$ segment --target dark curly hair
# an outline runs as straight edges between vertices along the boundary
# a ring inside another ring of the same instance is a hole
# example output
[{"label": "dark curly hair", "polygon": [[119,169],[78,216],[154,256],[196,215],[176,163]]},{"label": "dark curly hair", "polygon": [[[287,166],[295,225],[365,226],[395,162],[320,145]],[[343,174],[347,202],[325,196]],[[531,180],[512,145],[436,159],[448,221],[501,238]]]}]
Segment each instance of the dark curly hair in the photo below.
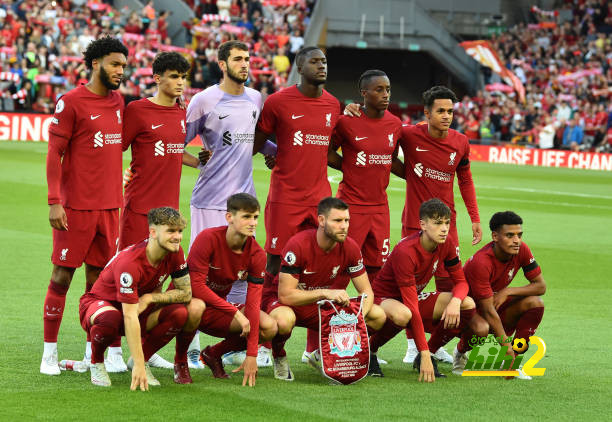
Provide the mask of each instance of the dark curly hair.
[{"label": "dark curly hair", "polygon": [[163,75],[166,70],[172,70],[177,71],[180,73],[185,73],[189,71],[190,65],[188,61],[180,54],[176,52],[162,52],[157,54],[152,65],[153,73],[159,75]]},{"label": "dark curly hair", "polygon": [[435,86],[429,89],[422,94],[423,102],[426,109],[431,110],[435,100],[438,99],[450,99],[453,103],[453,104],[458,102],[457,98],[453,91],[448,88],[444,86],[438,85],[440,86]]},{"label": "dark curly hair", "polygon": [[117,39],[107,35],[90,42],[83,54],[86,66],[90,71],[92,68],[92,61],[95,59],[99,59],[107,55],[115,52],[124,54],[127,58],[128,54],[128,51],[124,44]]},{"label": "dark curly hair", "polygon": [[521,217],[512,211],[496,212],[491,218],[489,224],[490,229],[492,232],[497,231],[502,228],[503,225],[522,225],[523,221]]}]

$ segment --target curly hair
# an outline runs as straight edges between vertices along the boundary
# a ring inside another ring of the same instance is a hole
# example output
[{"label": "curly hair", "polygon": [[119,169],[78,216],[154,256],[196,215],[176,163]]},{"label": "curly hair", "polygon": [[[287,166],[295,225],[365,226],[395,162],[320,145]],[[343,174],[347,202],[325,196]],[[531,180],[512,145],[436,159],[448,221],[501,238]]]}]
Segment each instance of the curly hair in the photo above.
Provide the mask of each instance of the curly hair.
[{"label": "curly hair", "polygon": [[457,98],[453,91],[448,88],[444,86],[438,85],[440,86],[435,86],[429,89],[422,94],[423,102],[426,109],[431,110],[435,100],[438,99],[450,99],[453,103],[453,104],[458,102]]},{"label": "curly hair", "polygon": [[421,220],[430,219],[447,218],[451,218],[451,211],[449,207],[442,201],[438,198],[434,198],[429,200],[422,203],[419,210],[419,215]]},{"label": "curly hair", "polygon": [[149,225],[166,225],[172,227],[177,227],[183,229],[186,225],[186,221],[179,211],[173,208],[169,207],[162,207],[158,208],[154,208],[149,211],[147,216]]},{"label": "curly hair", "polygon": [[152,65],[153,73],[159,75],[163,75],[166,70],[172,70],[177,71],[180,73],[185,73],[189,71],[190,65],[188,61],[180,54],[176,52],[162,52],[157,54]]},{"label": "curly hair", "polygon": [[107,35],[90,42],[83,54],[86,66],[90,71],[92,68],[92,64],[93,60],[98,59],[115,52],[124,54],[127,58],[128,54],[128,51],[124,44],[116,38]]},{"label": "curly hair", "polygon": [[521,217],[512,211],[496,212],[491,218],[489,224],[490,229],[492,232],[497,231],[502,228],[503,225],[522,225],[523,221]]}]

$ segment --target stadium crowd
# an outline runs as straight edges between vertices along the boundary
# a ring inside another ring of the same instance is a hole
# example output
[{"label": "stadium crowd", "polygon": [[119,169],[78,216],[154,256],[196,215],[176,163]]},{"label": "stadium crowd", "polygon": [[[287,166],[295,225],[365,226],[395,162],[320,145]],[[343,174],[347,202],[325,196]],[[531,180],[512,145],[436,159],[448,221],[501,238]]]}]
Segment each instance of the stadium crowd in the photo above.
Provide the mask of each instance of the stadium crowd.
[{"label": "stadium crowd", "polygon": [[486,74],[486,83],[493,91],[478,92],[474,97],[465,97],[457,106],[457,127],[471,139],[480,139],[484,142],[507,141],[547,148],[561,148],[577,150],[610,150],[612,140],[612,109],[609,105],[612,83],[612,3],[605,0],[566,0],[559,10],[543,11],[532,7],[530,24],[520,23],[500,35],[491,37],[490,42],[507,66],[521,81],[525,88],[525,103],[520,103],[514,93],[508,94],[496,89],[500,80],[495,74]]},{"label": "stadium crowd", "polygon": [[87,73],[80,54],[90,41],[105,33],[118,37],[125,43],[130,52],[122,93],[128,101],[153,94],[155,86],[152,76],[151,62],[159,51],[176,51],[193,58],[190,75],[191,87],[186,91],[187,98],[209,86],[218,83],[222,75],[216,60],[217,47],[223,42],[234,39],[246,42],[252,46],[252,84],[266,96],[284,84],[295,54],[304,43],[302,36],[314,1],[278,0],[248,0],[187,2],[199,17],[183,24],[188,35],[188,45],[184,47],[172,46],[168,33],[168,17],[171,11],[155,9],[150,0],[140,12],[123,8],[119,10],[106,3],[69,0],[54,2],[39,0],[8,0],[0,3],[0,110],[11,111],[28,110],[50,114],[58,96],[87,80]]}]

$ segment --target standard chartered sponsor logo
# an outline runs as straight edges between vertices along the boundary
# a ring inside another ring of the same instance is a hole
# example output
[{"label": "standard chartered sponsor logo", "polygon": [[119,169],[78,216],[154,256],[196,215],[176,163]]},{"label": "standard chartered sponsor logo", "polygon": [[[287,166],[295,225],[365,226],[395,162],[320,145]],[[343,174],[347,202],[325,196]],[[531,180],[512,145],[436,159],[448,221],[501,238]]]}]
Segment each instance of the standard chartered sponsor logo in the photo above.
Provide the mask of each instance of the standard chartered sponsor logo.
[{"label": "standard chartered sponsor logo", "polygon": [[391,164],[392,158],[393,157],[389,154],[369,154],[368,164],[373,165],[387,165]]},{"label": "standard chartered sponsor logo", "polygon": [[365,166],[366,164],[367,159],[367,155],[364,151],[360,151],[357,155],[356,160],[356,165],[358,165]]},{"label": "standard chartered sponsor logo", "polygon": [[423,177],[423,175],[428,178],[445,182],[451,182],[452,175],[448,173],[429,168],[423,169],[422,163],[417,163],[414,168],[414,172],[416,173],[418,177]]},{"label": "standard chartered sponsor logo", "polygon": [[94,148],[103,147],[104,143],[103,136],[101,131],[98,131],[94,136]]},{"label": "standard chartered sponsor logo", "polygon": [[307,134],[303,134],[301,130],[295,132],[293,138],[293,145],[302,146],[305,144],[325,146],[329,146],[329,136],[325,135]]},{"label": "standard chartered sponsor logo", "polygon": [[294,134],[293,141],[293,145],[303,146],[303,135],[301,131],[296,131]]},{"label": "standard chartered sponsor logo", "polygon": [[414,171],[417,175],[418,177],[422,177],[423,173],[423,167],[422,163],[417,163],[416,165],[415,163]]},{"label": "standard chartered sponsor logo", "polygon": [[166,153],[171,154],[173,153],[178,154],[176,153],[181,154],[184,152],[184,145],[181,143],[168,143],[170,144],[166,144]]},{"label": "standard chartered sponsor logo", "polygon": [[160,140],[155,143],[154,157],[155,156],[164,156],[165,154],[165,146],[162,140]]},{"label": "standard chartered sponsor logo", "polygon": [[121,144],[122,138],[122,134],[120,133],[103,134],[99,130],[94,136],[94,148],[100,148],[104,146],[104,145]]}]

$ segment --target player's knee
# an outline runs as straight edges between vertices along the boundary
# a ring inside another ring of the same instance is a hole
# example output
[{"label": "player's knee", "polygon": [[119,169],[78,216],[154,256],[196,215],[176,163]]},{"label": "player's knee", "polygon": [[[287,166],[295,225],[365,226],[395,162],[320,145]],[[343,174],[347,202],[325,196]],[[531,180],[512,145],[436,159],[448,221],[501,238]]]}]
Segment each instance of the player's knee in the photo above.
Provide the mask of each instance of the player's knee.
[{"label": "player's knee", "polygon": [[476,306],[474,301],[471,297],[467,296],[462,300],[460,307],[461,310],[465,310],[474,309]]},{"label": "player's knee", "polygon": [[365,319],[368,326],[369,327],[377,331],[381,329],[384,324],[386,320],[386,315],[381,306],[373,305],[368,314],[367,314]]},{"label": "player's knee", "polygon": [[64,287],[69,287],[74,273],[74,269],[55,265],[52,272],[51,278],[51,282]]},{"label": "player's knee", "polygon": [[528,309],[536,308],[540,307],[544,308],[544,304],[542,298],[539,296],[529,296],[526,300],[526,305]]},{"label": "player's knee", "polygon": [[295,316],[290,309],[283,310],[282,308],[278,308],[274,311],[277,311],[274,317],[277,324],[278,329],[278,333],[284,335],[289,334],[292,330],[295,324]]},{"label": "player's knee", "polygon": [[260,318],[260,339],[263,341],[268,341],[272,339],[276,335],[278,331],[278,326],[277,322],[273,319],[269,317],[265,318]]},{"label": "player's knee", "polygon": [[400,312],[397,313],[394,319],[394,323],[399,326],[403,327],[407,326],[410,322],[412,318],[412,314],[410,310],[409,309],[405,309]]},{"label": "player's knee", "polygon": [[489,324],[484,319],[480,318],[472,324],[472,329],[475,335],[482,338],[487,337],[489,332],[490,328]]},{"label": "player's knee", "polygon": [[93,321],[92,328],[95,326],[99,327],[103,327],[109,330],[109,334],[118,335],[120,328],[123,323],[123,317],[122,313],[117,310],[108,310],[98,314]]},{"label": "player's knee", "polygon": [[192,298],[187,306],[188,314],[188,318],[189,322],[199,322],[206,308],[205,303],[200,299]]}]

